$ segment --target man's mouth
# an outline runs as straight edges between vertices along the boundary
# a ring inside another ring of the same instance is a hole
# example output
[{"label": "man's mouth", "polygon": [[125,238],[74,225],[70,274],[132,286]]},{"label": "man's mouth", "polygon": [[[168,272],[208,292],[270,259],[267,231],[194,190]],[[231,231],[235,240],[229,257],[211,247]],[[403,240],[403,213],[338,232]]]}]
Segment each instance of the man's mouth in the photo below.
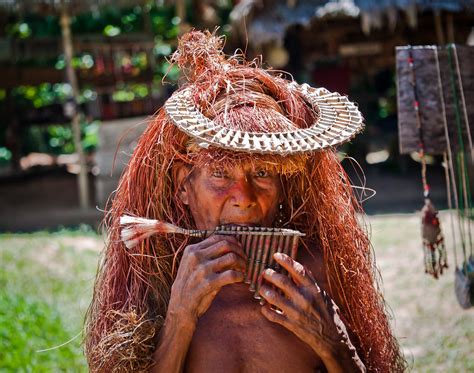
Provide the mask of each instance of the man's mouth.
[{"label": "man's mouth", "polygon": [[224,223],[224,222],[220,224],[221,226],[230,227],[236,227],[240,226],[249,227],[260,227],[261,225],[260,223],[248,222],[233,222],[227,223],[229,222]]}]

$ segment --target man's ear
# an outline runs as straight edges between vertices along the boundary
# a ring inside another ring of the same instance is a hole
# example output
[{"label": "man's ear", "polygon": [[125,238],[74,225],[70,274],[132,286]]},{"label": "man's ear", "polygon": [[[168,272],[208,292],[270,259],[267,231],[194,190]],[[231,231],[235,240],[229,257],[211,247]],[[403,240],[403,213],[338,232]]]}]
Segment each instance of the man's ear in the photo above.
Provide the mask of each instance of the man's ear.
[{"label": "man's ear", "polygon": [[172,171],[173,173],[173,179],[175,187],[178,188],[177,194],[180,199],[185,205],[189,205],[189,183],[188,178],[190,171],[190,166],[180,162],[175,164]]}]

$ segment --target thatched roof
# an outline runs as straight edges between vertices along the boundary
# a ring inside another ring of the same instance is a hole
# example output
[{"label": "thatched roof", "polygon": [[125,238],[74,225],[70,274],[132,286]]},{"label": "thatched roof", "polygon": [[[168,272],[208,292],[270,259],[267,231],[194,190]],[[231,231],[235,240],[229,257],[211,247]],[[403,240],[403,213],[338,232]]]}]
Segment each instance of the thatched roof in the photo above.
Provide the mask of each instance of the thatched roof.
[{"label": "thatched roof", "polygon": [[395,8],[403,10],[410,6],[416,5],[421,10],[444,10],[454,12],[458,12],[467,9],[474,9],[474,0],[387,0],[383,1],[379,0],[354,0],[354,2],[361,11],[366,12],[385,11],[389,8]]},{"label": "thatched roof", "polygon": [[335,17],[339,16],[350,17],[358,17],[359,11],[352,0],[340,0],[336,1],[320,0],[242,0],[233,10],[230,17],[236,27],[233,28],[238,32],[247,33],[244,37],[248,36],[248,40],[254,45],[262,45],[271,42],[275,42],[281,46],[287,29],[291,26],[297,24],[305,26],[309,25],[314,18]]},{"label": "thatched roof", "polygon": [[313,20],[318,19],[345,17],[361,17],[361,26],[367,34],[371,28],[379,28],[385,23],[383,18],[387,17],[391,30],[396,25],[399,10],[406,12],[411,26],[416,26],[416,11],[433,10],[444,10],[452,12],[460,12],[466,10],[474,10],[474,0],[241,0],[231,13],[231,18],[234,24],[234,30],[245,39],[247,38],[252,45],[259,46],[269,43],[275,43],[281,45],[287,30],[290,26],[297,25],[308,26]]},{"label": "thatched roof", "polygon": [[378,0],[354,0],[354,2],[361,11],[361,15],[362,27],[365,33],[369,32],[371,28],[380,28],[384,22],[383,17],[388,18],[389,27],[393,30],[397,22],[399,11],[405,12],[407,17],[408,22],[411,27],[415,28],[417,24],[417,12],[421,11],[431,11],[438,12],[442,11],[455,12],[461,12],[467,10],[474,10],[474,0],[386,0],[382,1]]}]

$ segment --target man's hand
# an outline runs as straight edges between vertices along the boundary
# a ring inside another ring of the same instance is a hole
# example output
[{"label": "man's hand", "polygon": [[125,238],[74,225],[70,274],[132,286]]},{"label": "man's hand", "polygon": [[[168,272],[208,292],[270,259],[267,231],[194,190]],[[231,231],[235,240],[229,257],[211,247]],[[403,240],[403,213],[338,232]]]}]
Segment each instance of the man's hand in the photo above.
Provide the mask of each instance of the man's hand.
[{"label": "man's hand", "polygon": [[221,288],[226,285],[243,281],[246,264],[246,257],[238,240],[231,236],[214,235],[196,244],[187,246],[183,253],[176,278],[172,286],[168,313],[171,313],[183,322],[189,322],[194,326],[199,317],[205,313]]},{"label": "man's hand", "polygon": [[[270,269],[265,270],[262,277],[268,283],[261,285],[260,294],[268,303],[262,307],[262,313],[269,320],[279,324],[291,331],[310,346],[320,356],[329,372],[365,371],[365,367],[358,357],[355,349],[350,341],[347,331],[339,316],[337,307],[325,292],[320,289],[309,270],[285,254],[277,253],[273,256],[277,262],[290,273],[291,279]],[[280,309],[275,311],[274,307]]]}]

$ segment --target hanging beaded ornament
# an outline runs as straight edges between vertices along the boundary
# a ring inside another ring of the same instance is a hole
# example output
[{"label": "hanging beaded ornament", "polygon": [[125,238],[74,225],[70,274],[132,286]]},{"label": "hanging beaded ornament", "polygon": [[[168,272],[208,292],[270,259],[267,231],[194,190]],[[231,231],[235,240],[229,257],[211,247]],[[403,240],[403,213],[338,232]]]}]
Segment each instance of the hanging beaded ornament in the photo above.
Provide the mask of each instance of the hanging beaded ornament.
[{"label": "hanging beaded ornament", "polygon": [[422,166],[422,175],[423,191],[425,202],[424,206],[421,211],[421,229],[423,245],[425,272],[436,278],[443,273],[443,269],[447,268],[447,256],[444,242],[444,238],[441,229],[438,213],[430,199],[430,188],[427,181],[426,172],[426,165],[425,148],[423,140],[423,134],[419,109],[419,102],[416,87],[416,77],[412,49],[410,46],[409,51],[408,63],[411,74],[411,83],[414,94],[413,106],[415,113],[419,139],[419,154]]}]

